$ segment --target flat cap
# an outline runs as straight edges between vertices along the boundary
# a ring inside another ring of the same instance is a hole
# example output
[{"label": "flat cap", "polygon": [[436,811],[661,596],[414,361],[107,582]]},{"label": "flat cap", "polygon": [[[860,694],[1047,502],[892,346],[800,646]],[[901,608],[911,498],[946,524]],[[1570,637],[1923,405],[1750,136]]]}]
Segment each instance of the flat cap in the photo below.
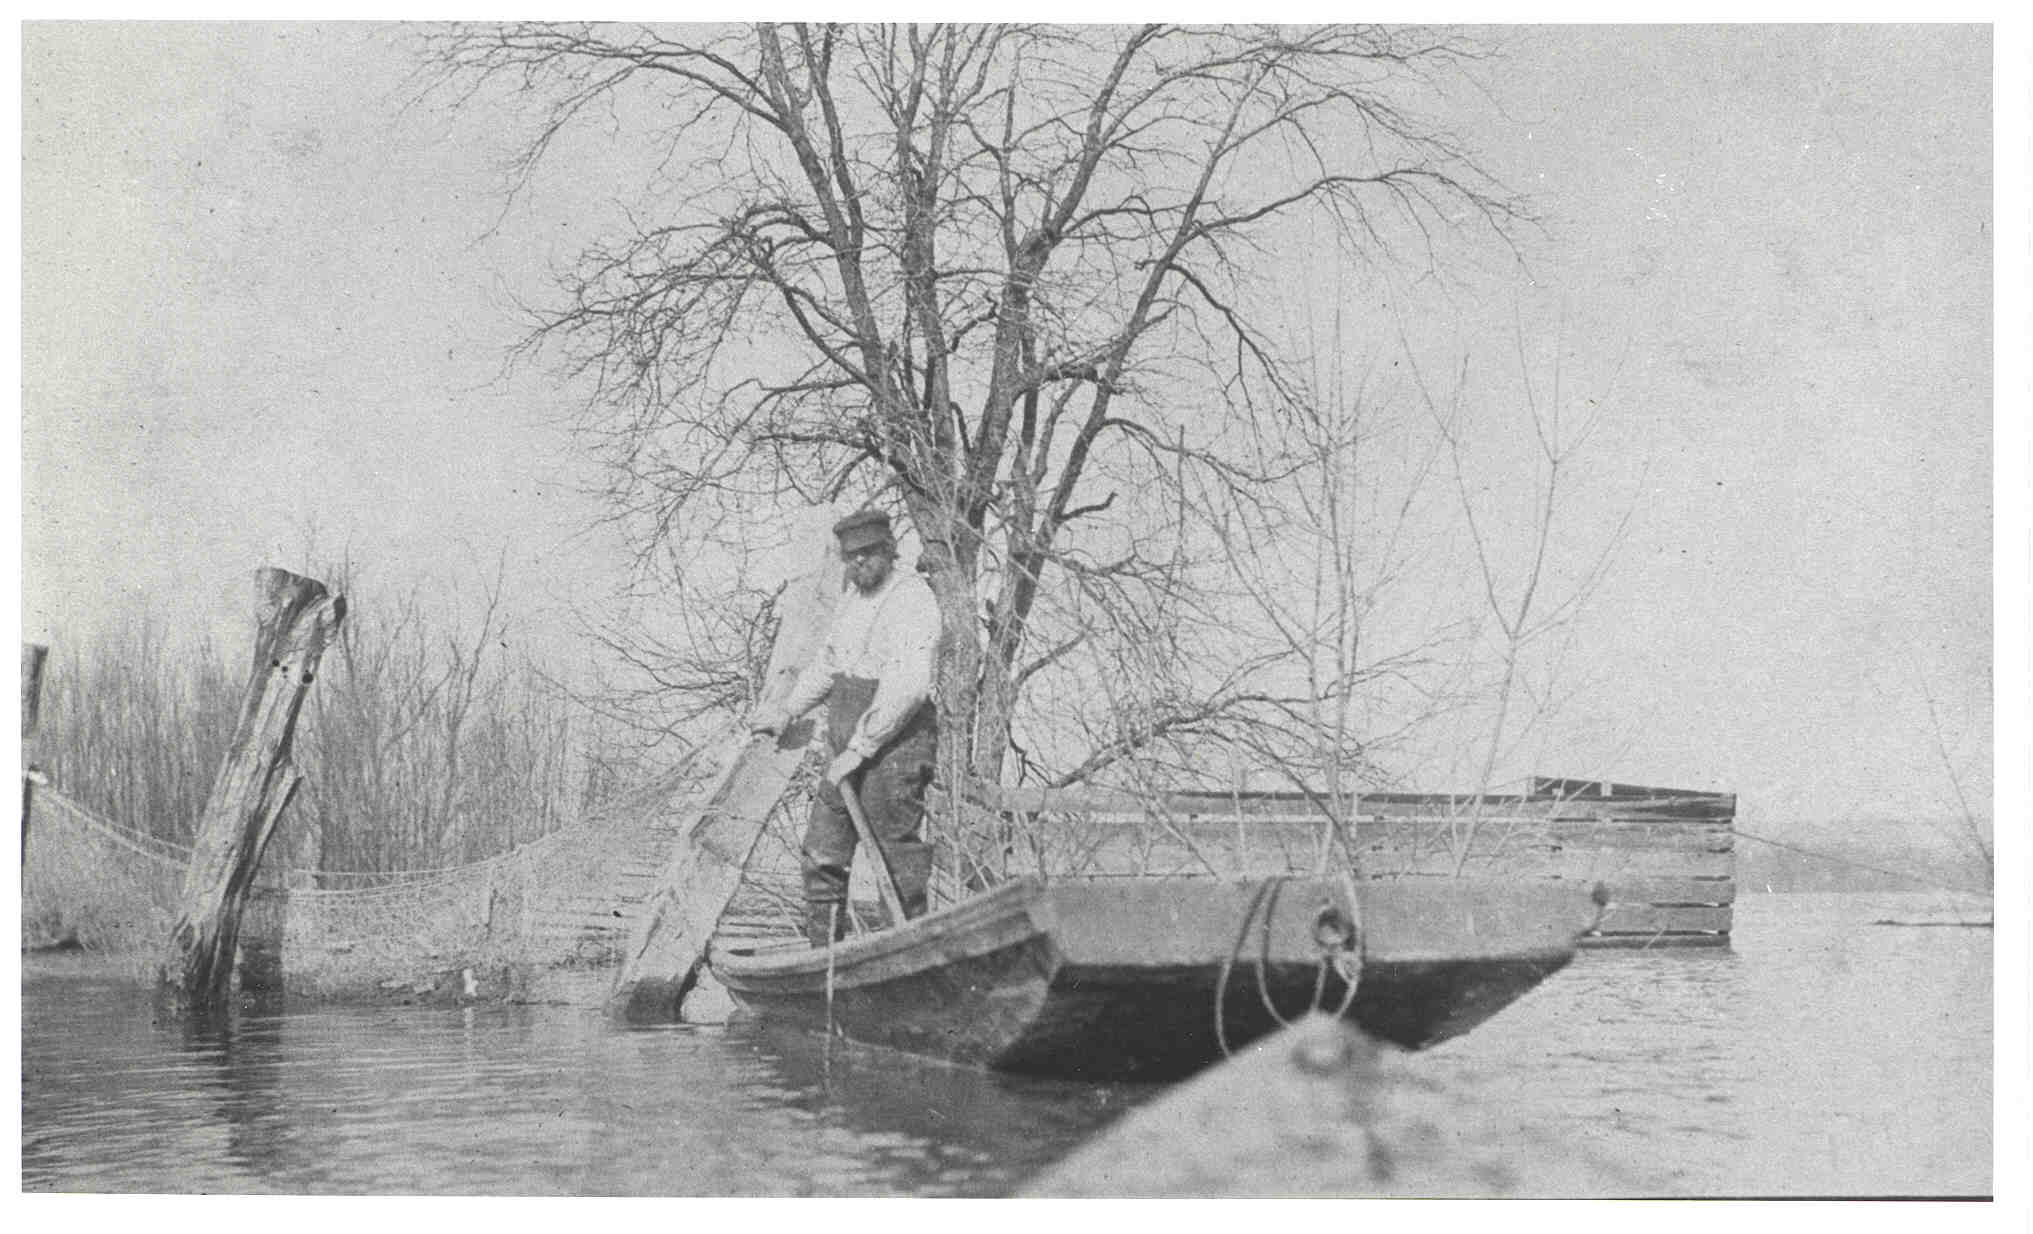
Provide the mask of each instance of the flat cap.
[{"label": "flat cap", "polygon": [[878,509],[864,509],[844,517],[835,524],[834,531],[844,554],[882,545],[894,547],[895,542],[888,515]]}]

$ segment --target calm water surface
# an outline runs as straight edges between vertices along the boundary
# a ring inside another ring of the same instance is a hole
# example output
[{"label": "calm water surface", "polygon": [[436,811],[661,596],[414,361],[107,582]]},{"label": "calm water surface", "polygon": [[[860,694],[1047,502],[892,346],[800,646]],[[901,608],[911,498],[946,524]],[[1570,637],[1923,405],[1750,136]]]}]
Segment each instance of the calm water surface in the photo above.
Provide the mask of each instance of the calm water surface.
[{"label": "calm water surface", "polygon": [[[571,1194],[1007,1194],[1157,1090],[1016,1080],[885,1056],[828,1056],[818,1042],[745,1024],[621,1030],[590,1009],[563,1006],[409,1009],[327,1008],[237,1019],[226,1032],[196,1033],[154,1021],[146,992],[82,964],[25,957],[22,995],[22,1178],[26,1191]],[[1739,905],[1736,946],[1728,951],[1593,952],[1475,1033],[1418,1056],[1438,1079],[1620,1163],[1657,1195],[1980,1194],[1991,1191],[1991,930],[1870,926],[1877,917],[1909,915],[1927,896],[1752,896]]]}]

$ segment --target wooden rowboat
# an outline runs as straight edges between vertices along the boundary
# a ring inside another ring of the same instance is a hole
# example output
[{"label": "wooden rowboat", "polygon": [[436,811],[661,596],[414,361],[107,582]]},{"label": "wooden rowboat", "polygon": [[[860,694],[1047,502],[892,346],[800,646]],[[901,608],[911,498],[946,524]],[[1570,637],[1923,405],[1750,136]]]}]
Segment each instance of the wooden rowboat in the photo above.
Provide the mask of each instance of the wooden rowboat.
[{"label": "wooden rowboat", "polygon": [[1246,882],[1169,878],[1053,880],[1021,878],[918,919],[823,948],[713,945],[712,971],[739,1004],[753,1014],[866,1043],[995,1069],[1089,1079],[1165,1079],[1185,1076],[1313,1009],[1339,1013],[1377,1037],[1415,1049],[1467,1032],[1564,966],[1602,911],[1602,893],[1592,885],[1551,881],[1528,884],[1445,879],[1350,883],[1335,879],[1284,877]]}]

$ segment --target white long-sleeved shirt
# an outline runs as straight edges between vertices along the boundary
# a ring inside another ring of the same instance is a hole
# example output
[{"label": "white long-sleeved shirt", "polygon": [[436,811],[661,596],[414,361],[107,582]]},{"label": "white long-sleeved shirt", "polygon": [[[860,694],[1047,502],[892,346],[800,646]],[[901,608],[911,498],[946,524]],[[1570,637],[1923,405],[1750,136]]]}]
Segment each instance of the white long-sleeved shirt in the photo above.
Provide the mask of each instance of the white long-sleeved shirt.
[{"label": "white long-sleeved shirt", "polygon": [[787,717],[794,721],[826,697],[836,674],[871,679],[878,683],[874,698],[860,719],[847,748],[865,759],[871,757],[907,722],[918,707],[930,697],[941,625],[940,613],[930,587],[914,572],[895,570],[872,594],[850,587],[837,606],[826,641],[818,657],[805,668],[785,703]]}]

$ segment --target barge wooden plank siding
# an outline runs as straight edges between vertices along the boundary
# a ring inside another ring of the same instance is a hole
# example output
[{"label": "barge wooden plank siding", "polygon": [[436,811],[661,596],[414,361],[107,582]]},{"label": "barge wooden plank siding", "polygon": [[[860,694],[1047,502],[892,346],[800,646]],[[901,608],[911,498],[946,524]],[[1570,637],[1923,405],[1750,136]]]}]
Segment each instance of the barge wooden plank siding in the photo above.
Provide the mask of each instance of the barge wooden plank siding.
[{"label": "barge wooden plank siding", "polygon": [[1538,776],[1533,778],[1532,797],[1556,796],[1566,798],[1681,798],[1706,795],[1669,787],[1645,786],[1625,783]]},{"label": "barge wooden plank siding", "polygon": [[1672,934],[1726,931],[1730,926],[1732,910],[1727,906],[1706,906],[1627,904],[1612,903],[1606,909],[1596,932],[1602,936]]},{"label": "barge wooden plank siding", "polygon": [[[979,789],[976,797],[989,808],[1012,814],[1060,813],[1099,817],[1114,815],[1141,818],[1157,812],[1183,820],[1201,817],[1261,816],[1317,819],[1324,798],[1295,792],[1165,793],[1149,798],[1118,790],[1089,788],[1000,787]],[[1485,817],[1653,819],[1666,820],[1734,819],[1735,796],[1690,791],[1668,796],[1665,790],[1647,790],[1646,795],[1621,797],[1546,795],[1486,794],[1480,800]],[[1394,819],[1428,817],[1451,818],[1469,815],[1478,807],[1475,794],[1390,793],[1364,793],[1350,798],[1357,818]]]},{"label": "barge wooden plank siding", "polygon": [[[1039,843],[1047,858],[1038,864],[1057,876],[1107,877],[1134,874],[1176,873],[1182,876],[1220,876],[1283,871],[1305,872],[1319,863],[1321,853],[1312,833],[1295,828],[1256,831],[1240,844],[1232,838],[1199,836],[1191,849],[1174,837],[1148,837],[1129,825],[1117,825],[1101,836],[1087,835],[1079,848]],[[1735,855],[1729,847],[1622,847],[1614,834],[1588,846],[1511,842],[1499,853],[1471,854],[1460,873],[1570,878],[1647,885],[1659,879],[1731,880]],[[1357,860],[1366,876],[1448,876],[1456,873],[1454,857],[1443,849],[1404,846],[1383,841],[1367,842],[1358,827]],[[1716,888],[1727,900],[1733,900],[1733,892]]]},{"label": "barge wooden plank siding", "polygon": [[[1138,835],[1151,845],[1171,844],[1185,851],[1267,850],[1296,853],[1317,851],[1329,832],[1321,820],[1278,817],[1246,818],[1239,830],[1234,820],[1177,822],[1114,816],[1064,821],[1044,843],[1069,853],[1137,843]],[[1619,851],[1728,852],[1733,848],[1733,829],[1723,822],[1681,825],[1650,823],[1627,824],[1493,817],[1482,819],[1478,833],[1493,860],[1523,849],[1548,852],[1612,847]],[[1451,848],[1449,826],[1435,820],[1356,821],[1353,828],[1358,845],[1411,857]]]},{"label": "barge wooden plank siding", "polygon": [[[1580,819],[1575,798],[1492,797],[1469,860],[1457,870],[1449,839],[1467,821],[1437,813],[1438,803],[1473,801],[1467,796],[1366,795],[1354,827],[1359,869],[1367,879],[1490,878],[1526,881],[1549,879],[1605,884],[1612,909],[1584,946],[1726,944],[1736,889],[1730,824],[1734,799],[1697,793],[1666,801],[1650,789],[1647,797],[1597,797],[1591,804],[1640,809],[1634,820],[1605,817],[1599,807]],[[1003,876],[1032,874],[1119,882],[1155,875],[1197,879],[1257,877],[1273,873],[1309,874],[1325,868],[1333,852],[1322,817],[1299,812],[1293,795],[1219,796],[1225,814],[1213,812],[1214,795],[1168,795],[1168,806],[1190,801],[1197,812],[1157,822],[1129,806],[1136,799],[1126,794],[1020,789],[1001,799],[1063,806],[1098,802],[1108,808],[1095,814],[1012,812],[1007,825],[1014,842]],[[803,907],[795,857],[799,794],[780,803],[713,933],[725,944],[750,945],[795,934]],[[595,904],[574,901],[572,920],[551,923],[560,931],[615,939],[622,919],[605,920]],[[864,899],[853,906],[865,921],[877,921],[881,911]]]},{"label": "barge wooden plank siding", "polygon": [[[1734,796],[1604,782],[1539,777],[1525,795],[1370,793],[1351,799],[1351,831],[1359,873],[1367,879],[1445,877],[1460,874],[1499,878],[1601,881],[1608,889],[1612,907],[1583,945],[1727,945],[1735,903]],[[1324,870],[1332,852],[1331,831],[1314,799],[1299,793],[1163,794],[1146,804],[1132,794],[1107,790],[999,789],[983,794],[985,802],[1016,817],[1023,852],[1012,856],[1012,872],[1034,867],[1062,877],[1117,878],[1138,876],[1231,877]]]}]

